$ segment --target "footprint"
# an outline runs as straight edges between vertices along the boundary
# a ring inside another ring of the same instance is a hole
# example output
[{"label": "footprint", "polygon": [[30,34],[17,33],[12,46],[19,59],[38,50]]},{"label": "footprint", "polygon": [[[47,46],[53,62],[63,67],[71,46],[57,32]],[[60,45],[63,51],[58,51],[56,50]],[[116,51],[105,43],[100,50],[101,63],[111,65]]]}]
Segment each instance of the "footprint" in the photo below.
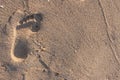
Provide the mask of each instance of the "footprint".
[{"label": "footprint", "polygon": [[[12,29],[12,31],[11,31],[13,36],[11,36],[12,43],[11,52],[10,54],[13,61],[18,62],[20,62],[26,59],[30,51],[28,44],[29,36],[34,33],[39,31],[40,29],[40,23],[42,19],[42,15],[40,14],[34,14],[26,16],[25,17],[23,12],[18,10],[19,11],[16,11],[13,15],[11,19],[11,21],[10,25]],[[25,18],[22,18],[23,17]]]},{"label": "footprint", "polygon": [[16,40],[16,42],[14,50],[14,56],[18,57],[16,58],[26,59],[28,55],[29,51],[29,49],[28,44],[26,40],[18,39],[20,40]]},{"label": "footprint", "polygon": [[[19,22],[21,25],[16,27],[18,28],[16,29],[20,29],[24,27],[25,29],[25,26],[31,28],[31,29],[32,32],[36,32],[40,30],[41,22],[43,18],[42,19],[42,14],[40,13],[36,13],[38,14],[34,14],[26,16],[19,21]],[[30,27],[28,26],[33,25]]]}]

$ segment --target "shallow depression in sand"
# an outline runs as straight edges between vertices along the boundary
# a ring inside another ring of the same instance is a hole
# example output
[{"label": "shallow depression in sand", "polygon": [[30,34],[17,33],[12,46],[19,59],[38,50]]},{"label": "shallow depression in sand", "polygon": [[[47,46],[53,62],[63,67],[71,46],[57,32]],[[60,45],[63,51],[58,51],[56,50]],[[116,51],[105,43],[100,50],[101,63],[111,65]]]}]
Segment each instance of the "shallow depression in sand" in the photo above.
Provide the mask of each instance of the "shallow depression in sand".
[{"label": "shallow depression in sand", "polygon": [[[30,49],[29,49],[28,45],[28,41],[29,37],[32,33],[37,32],[40,30],[41,21],[42,19],[42,15],[40,13],[36,14],[29,15],[24,17],[21,19],[20,18],[22,17],[17,18],[17,17],[22,15],[24,15],[19,12],[21,11],[16,11],[16,12],[12,18],[12,22],[15,24],[11,26],[14,28],[13,29],[13,35],[12,39],[13,41],[11,49],[11,56],[12,60],[16,62],[20,62],[26,59],[28,55]],[[17,26],[15,27],[12,26]],[[17,19],[16,21],[16,17]]]},{"label": "shallow depression in sand", "polygon": [[15,46],[14,51],[14,56],[18,58],[26,59],[29,52],[29,49],[27,45],[28,44],[27,41],[22,40],[18,40]]}]

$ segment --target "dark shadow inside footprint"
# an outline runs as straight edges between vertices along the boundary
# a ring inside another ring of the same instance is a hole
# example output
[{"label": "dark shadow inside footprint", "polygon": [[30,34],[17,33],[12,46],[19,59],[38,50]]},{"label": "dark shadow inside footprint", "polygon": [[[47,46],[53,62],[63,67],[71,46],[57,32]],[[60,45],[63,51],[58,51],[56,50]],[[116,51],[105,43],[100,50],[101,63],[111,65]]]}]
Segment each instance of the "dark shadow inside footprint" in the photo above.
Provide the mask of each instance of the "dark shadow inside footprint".
[{"label": "dark shadow inside footprint", "polygon": [[17,30],[25,28],[28,28],[34,24],[36,23],[34,21],[30,21],[30,22],[25,23],[17,26],[16,28]]},{"label": "dark shadow inside footprint", "polygon": [[40,29],[40,24],[36,22],[36,23],[33,24],[31,30],[33,32],[38,32]]},{"label": "dark shadow inside footprint", "polygon": [[21,25],[18,25],[16,28],[17,30],[25,28],[30,28],[32,32],[38,32],[40,29],[40,24],[36,22],[32,21],[29,22]]},{"label": "dark shadow inside footprint", "polygon": [[23,40],[18,40],[16,43],[14,51],[14,56],[16,56],[18,58],[22,58],[23,59],[27,58],[29,51],[28,45],[27,41]]},{"label": "dark shadow inside footprint", "polygon": [[[36,13],[38,14],[34,14],[26,16],[19,21],[20,25],[17,26],[17,29],[20,29],[30,27],[32,32],[36,32],[40,30],[41,22],[43,19],[42,15],[43,16],[41,13]],[[29,20],[30,20],[30,21],[29,22]],[[31,22],[31,20],[32,20],[32,21]]]},{"label": "dark shadow inside footprint", "polygon": [[35,14],[34,13],[34,17],[37,22],[41,22],[43,19],[43,14],[39,13]]}]

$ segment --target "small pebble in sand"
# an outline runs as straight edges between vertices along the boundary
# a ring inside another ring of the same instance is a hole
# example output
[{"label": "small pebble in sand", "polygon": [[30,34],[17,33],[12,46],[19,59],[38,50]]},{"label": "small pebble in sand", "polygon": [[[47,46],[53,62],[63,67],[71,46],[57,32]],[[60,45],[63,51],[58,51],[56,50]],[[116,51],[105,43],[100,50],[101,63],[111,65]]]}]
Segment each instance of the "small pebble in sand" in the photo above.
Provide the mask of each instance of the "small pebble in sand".
[{"label": "small pebble in sand", "polygon": [[86,0],[79,0],[83,2]]},{"label": "small pebble in sand", "polygon": [[2,5],[0,5],[0,8],[4,8],[4,6]]}]

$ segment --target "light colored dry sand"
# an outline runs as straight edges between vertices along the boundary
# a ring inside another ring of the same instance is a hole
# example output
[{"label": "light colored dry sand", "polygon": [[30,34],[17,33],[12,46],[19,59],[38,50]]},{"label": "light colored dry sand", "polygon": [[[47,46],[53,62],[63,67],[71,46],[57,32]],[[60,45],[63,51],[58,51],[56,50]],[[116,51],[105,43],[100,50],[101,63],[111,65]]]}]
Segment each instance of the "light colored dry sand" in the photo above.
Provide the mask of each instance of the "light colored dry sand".
[{"label": "light colored dry sand", "polygon": [[[120,80],[120,40],[120,1],[118,0],[0,0],[0,80]],[[23,21],[23,24],[21,23],[18,22]],[[28,16],[29,18],[25,18]],[[24,18],[26,19],[27,20],[22,19]],[[40,30],[39,28],[40,25]]]}]

